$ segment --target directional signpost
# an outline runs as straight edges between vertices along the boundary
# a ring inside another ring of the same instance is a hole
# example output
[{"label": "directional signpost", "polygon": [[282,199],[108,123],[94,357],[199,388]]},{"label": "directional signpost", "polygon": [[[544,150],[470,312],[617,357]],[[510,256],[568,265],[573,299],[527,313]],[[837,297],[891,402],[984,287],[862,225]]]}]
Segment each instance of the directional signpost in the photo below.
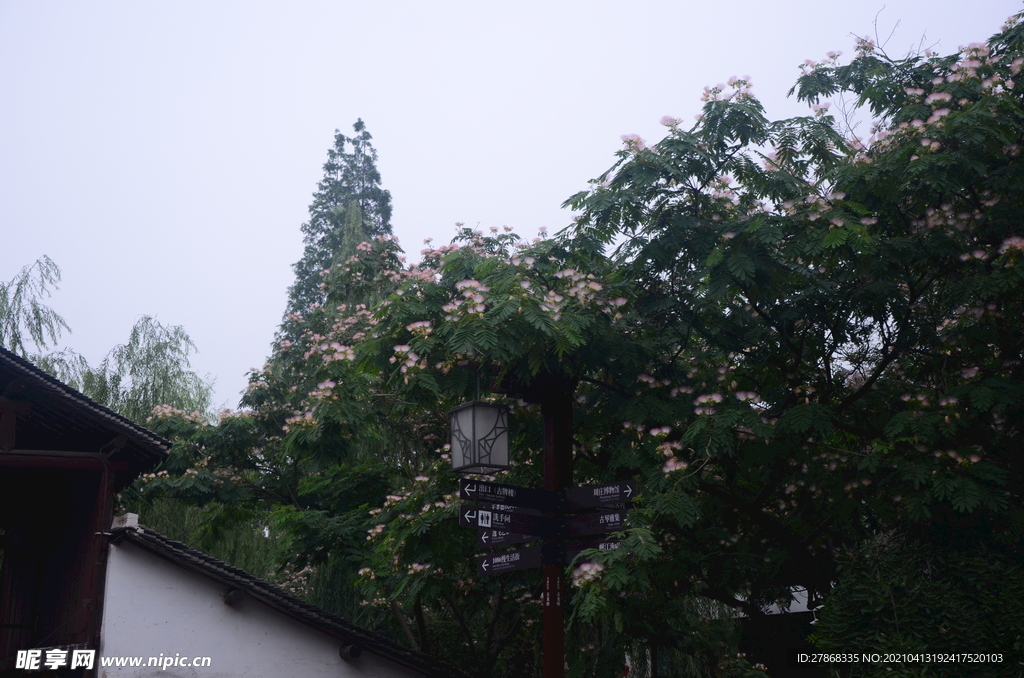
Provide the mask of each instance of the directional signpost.
[{"label": "directional signpost", "polygon": [[564,516],[559,536],[566,537],[579,537],[610,533],[619,531],[623,529],[626,516],[625,512],[618,511],[606,512]]},{"label": "directional signpost", "polygon": [[462,478],[460,482],[460,498],[464,500],[509,505],[542,511],[554,511],[561,509],[560,495],[556,492],[503,484],[478,482]]},{"label": "directional signpost", "polygon": [[460,526],[479,529],[478,544],[486,548],[525,543],[541,539],[547,539],[546,544],[477,556],[478,572],[484,575],[498,574],[548,565],[563,565],[573,561],[579,554],[588,549],[612,550],[618,547],[618,541],[606,539],[565,542],[561,540],[613,533],[624,529],[626,514],[625,509],[636,492],[636,482],[629,481],[558,491],[547,491],[508,485],[463,480],[460,484],[460,497],[467,500],[460,511]]},{"label": "directional signpost", "polygon": [[[559,512],[606,508],[623,508],[629,504],[636,491],[636,481],[622,481],[614,483],[555,491],[549,491],[504,484],[478,482],[462,478],[460,482],[459,496],[463,500],[517,507],[520,512]],[[516,511],[507,508],[499,510]]]},{"label": "directional signpost", "polygon": [[480,529],[478,537],[477,545],[487,548],[524,543],[540,539],[539,537],[491,529]]},{"label": "directional signpost", "polygon": [[484,503],[479,505],[479,508],[486,510],[537,516],[543,515],[543,512],[539,510],[504,504],[490,503]]},{"label": "directional signpost", "polygon": [[555,538],[559,536],[560,525],[557,518],[499,511],[488,511],[471,504],[464,505],[460,511],[460,525],[464,527],[483,528],[528,535],[545,538]]},{"label": "directional signpost", "polygon": [[577,488],[571,488],[564,490],[565,502],[570,509],[593,508],[609,507],[613,505],[624,504],[630,501],[636,492],[636,481],[624,481],[609,484]]},{"label": "directional signpost", "polygon": [[618,548],[619,544],[618,540],[595,540],[566,543],[564,562],[567,564],[573,561],[579,554],[588,549],[597,549],[603,551],[614,550]]},{"label": "directional signpost", "polygon": [[540,567],[543,563],[542,546],[532,546],[500,553],[489,554],[477,557],[478,570],[479,574],[499,574],[524,569]]},{"label": "directional signpost", "polygon": [[546,564],[556,564],[563,565],[572,562],[579,554],[588,549],[613,550],[619,547],[618,541],[602,540],[564,543],[557,542],[545,544],[541,546],[530,546],[498,553],[491,553],[477,557],[478,573],[483,575],[496,574],[539,567]]},{"label": "directional signpost", "polygon": [[[619,546],[614,540],[564,541],[573,538],[606,535],[623,529],[627,510],[637,490],[635,482],[625,481],[581,488],[568,488],[572,483],[572,431],[574,396],[577,382],[563,375],[544,373],[523,384],[512,378],[502,381],[500,391],[540,405],[543,422],[543,489],[460,479],[459,497],[466,502],[460,510],[459,525],[478,530],[478,544],[486,548],[542,540],[546,543],[478,556],[478,573],[489,575],[542,566],[541,589],[544,678],[564,678],[565,657],[563,600],[565,591],[563,564],[574,561],[586,549],[610,550]],[[453,426],[453,440],[466,432]]]},{"label": "directional signpost", "polygon": [[626,515],[624,511],[604,511],[584,514],[557,516],[541,516],[490,510],[485,510],[478,505],[464,504],[460,512],[460,525],[464,527],[489,529],[551,539],[588,536],[611,533],[623,529]]}]

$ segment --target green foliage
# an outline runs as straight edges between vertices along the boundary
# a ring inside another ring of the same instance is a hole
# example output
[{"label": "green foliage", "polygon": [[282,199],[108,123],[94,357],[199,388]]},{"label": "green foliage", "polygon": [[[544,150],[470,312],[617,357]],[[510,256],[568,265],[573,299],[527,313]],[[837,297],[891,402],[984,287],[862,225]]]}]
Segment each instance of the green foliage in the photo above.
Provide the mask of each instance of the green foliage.
[{"label": "green foliage", "polygon": [[128,511],[138,514],[143,525],[245,570],[255,576],[288,585],[290,572],[278,572],[282,540],[259,515],[239,505],[211,504],[201,507],[179,499],[145,499],[134,488],[130,487],[122,494],[119,504],[119,511]]},{"label": "green foliage", "polygon": [[966,550],[926,542],[891,532],[847,551],[841,559],[839,582],[819,614],[814,639],[820,652],[895,653],[993,653],[1002,655],[1003,661],[974,664],[966,671],[964,663],[866,663],[844,666],[833,673],[838,676],[961,676],[967,672],[974,676],[1018,676],[1023,658],[1021,652],[1024,628],[1024,570],[1019,555],[987,548]]},{"label": "green foliage", "polygon": [[[348,137],[336,131],[334,146],[328,152],[328,159],[324,166],[324,176],[310,206],[310,220],[302,226],[305,245],[303,257],[295,265],[296,281],[289,291],[288,314],[303,314],[326,302],[322,272],[329,272],[355,254],[360,243],[391,234],[390,218],[392,210],[390,193],[380,187],[381,178],[376,166],[377,154],[371,143],[372,138],[361,119],[353,125],[354,136]],[[291,326],[286,315],[283,329],[287,335]]]},{"label": "green foliage", "polygon": [[182,326],[163,326],[154,317],[144,316],[136,322],[127,344],[115,346],[97,367],[91,367],[83,357],[70,349],[52,350],[63,331],[71,329],[61,316],[43,302],[60,279],[60,269],[49,257],[43,256],[33,264],[25,267],[9,282],[0,284],[0,345],[28,359],[97,402],[135,421],[143,421],[160,405],[205,413],[210,405],[212,385],[188,369],[189,356],[197,349]]},{"label": "green foliage", "polygon": [[60,279],[59,267],[48,257],[44,255],[33,264],[24,268],[7,283],[0,282],[0,345],[23,357],[37,357],[29,348],[40,351],[57,342],[62,332],[70,329],[61,316],[43,302],[51,294],[51,287],[55,289]]},{"label": "green foliage", "polygon": [[189,369],[189,356],[197,349],[182,326],[164,326],[151,316],[143,316],[136,323],[126,344],[115,346],[96,368],[86,368],[68,381],[80,389],[85,395],[135,421],[145,421],[157,405],[206,414],[210,406],[212,384]]},{"label": "green foliage", "polygon": [[[934,563],[943,586],[979,586],[1001,574],[1012,589],[1024,527],[1018,449],[1024,414],[1022,255],[1024,109],[1015,77],[1024,65],[1024,47],[1015,21],[985,46],[972,46],[953,56],[892,60],[866,43],[850,65],[830,61],[807,68],[794,91],[817,107],[815,115],[771,122],[743,79],[706,91],[703,117],[689,130],[668,119],[666,137],[650,147],[631,136],[612,168],[567,202],[579,215],[567,232],[527,244],[510,232],[462,230],[451,245],[426,250],[419,265],[404,265],[394,239],[382,235],[359,243],[352,254],[317,239],[316,300],[289,315],[270,360],[252,379],[245,403],[250,409],[210,426],[175,413],[160,422],[183,441],[153,487],[201,502],[243,503],[271,513],[290,550],[292,569],[329,568],[335,587],[358,586],[347,616],[488,676],[533,675],[537,665],[537,578],[528,572],[480,580],[473,570],[474,535],[456,526],[455,479],[445,472],[446,410],[480,393],[513,408],[513,465],[500,480],[534,487],[540,483],[540,396],[554,385],[573,388],[575,483],[636,479],[640,489],[617,551],[587,554],[568,569],[573,586],[569,642],[571,675],[611,676],[629,656],[635,675],[758,675],[761,670],[735,654],[736,610],[754,618],[801,586],[834,617],[817,628],[821,646],[838,647],[877,622],[889,634],[864,643],[919,642],[897,619],[921,613],[911,598],[891,593],[892,619],[861,571],[836,555],[879,546],[880,535],[903,534],[905,547],[879,550],[879,569],[937,602],[941,592],[914,563]],[[850,138],[819,101],[840,92],[852,92],[875,118],[871,139]],[[346,203],[322,232],[350,245],[372,211]],[[1001,599],[986,597],[993,638],[1012,643],[1016,622],[1000,622]],[[942,614],[955,615],[965,601],[951,595]],[[977,581],[955,572],[954,561],[979,571]],[[989,570],[965,555],[992,554]]]},{"label": "green foliage", "polygon": [[[1010,29],[986,46],[973,46],[954,57],[926,57],[895,61],[866,49],[849,67],[832,60],[809,69],[795,90],[808,101],[850,90],[878,117],[871,140],[846,139],[823,109],[814,117],[768,123],[742,80],[730,83],[731,91],[708,90],[703,118],[689,131],[668,120],[669,136],[651,147],[629,138],[617,165],[566,204],[581,211],[566,248],[592,248],[594,242],[617,243],[616,262],[636,285],[635,308],[645,334],[664,351],[643,406],[607,419],[627,419],[636,433],[629,449],[612,452],[609,459],[641,472],[649,462],[635,451],[654,433],[669,475],[683,474],[680,486],[662,492],[693,492],[698,520],[692,528],[658,516],[657,533],[686,543],[664,553],[704,593],[751,613],[797,585],[826,597],[839,576],[833,549],[869,541],[880,531],[900,527],[919,533],[937,523],[948,539],[1018,545],[1020,534],[1007,512],[1019,493],[1009,475],[1019,473],[1015,451],[1022,415],[1020,256],[1024,246],[1020,225],[1020,143],[1024,133],[1020,93],[1012,80],[1024,62],[1020,38]],[[588,600],[582,608],[591,617],[623,607],[609,599],[604,606]],[[637,586],[649,575],[638,568],[632,575]],[[682,392],[694,400],[669,404]]]}]

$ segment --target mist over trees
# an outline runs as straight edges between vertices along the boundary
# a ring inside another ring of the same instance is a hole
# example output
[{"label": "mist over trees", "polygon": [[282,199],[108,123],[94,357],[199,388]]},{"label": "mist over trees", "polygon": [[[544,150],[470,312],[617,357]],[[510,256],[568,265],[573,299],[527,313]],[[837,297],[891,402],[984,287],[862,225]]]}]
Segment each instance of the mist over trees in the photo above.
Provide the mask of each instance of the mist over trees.
[{"label": "mist over trees", "polygon": [[[571,565],[570,676],[620,676],[627,657],[635,676],[761,675],[736,653],[737,614],[757,618],[801,587],[819,608],[813,643],[826,652],[1002,652],[1004,662],[972,666],[971,675],[1017,675],[1024,647],[1022,462],[1024,302],[1024,169],[1020,157],[1024,136],[1024,29],[1016,16],[991,39],[945,56],[928,53],[896,59],[865,38],[848,64],[836,54],[805,68],[792,92],[812,110],[809,116],[770,121],[744,78],[705,90],[702,116],[693,127],[666,116],[664,138],[652,144],[628,134],[613,166],[566,202],[576,219],[561,233],[526,241],[509,230],[462,228],[452,244],[426,248],[418,264],[406,264],[390,231],[390,194],[382,189],[369,134],[359,120],[353,139],[338,134],[313,204],[286,316],[265,367],[252,374],[242,408],[213,422],[173,407],[159,409],[147,425],[176,441],[170,460],[136,487],[150,501],[172,498],[201,510],[210,540],[242,524],[271,537],[251,542],[282,563],[273,575],[294,593],[484,677],[538,675],[541,613],[536,572],[480,578],[475,571],[476,534],[458,527],[457,481],[446,453],[446,410],[480,394],[513,409],[512,467],[496,475],[501,482],[539,487],[542,433],[537,405],[501,394],[558,385],[573,389],[575,484],[634,479],[640,487],[618,550],[586,554],[595,566]],[[825,104],[840,92],[851,96],[872,129],[860,139]],[[911,675],[922,666],[844,665],[837,676]],[[959,664],[929,664],[930,675],[963,675]]]}]

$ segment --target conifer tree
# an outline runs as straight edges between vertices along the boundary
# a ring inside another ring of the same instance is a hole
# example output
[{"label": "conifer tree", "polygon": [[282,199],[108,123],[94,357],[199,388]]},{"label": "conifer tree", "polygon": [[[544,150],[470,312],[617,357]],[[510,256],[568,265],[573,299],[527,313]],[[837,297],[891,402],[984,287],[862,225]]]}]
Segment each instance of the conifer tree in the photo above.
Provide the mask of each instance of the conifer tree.
[{"label": "conifer tree", "polygon": [[326,301],[322,271],[330,269],[354,254],[359,243],[378,237],[391,234],[390,220],[392,209],[390,192],[381,187],[381,178],[376,166],[377,154],[371,143],[372,138],[360,118],[353,126],[354,134],[351,138],[336,130],[334,147],[328,151],[328,159],[324,166],[324,176],[309,208],[310,220],[302,226],[305,248],[302,258],[294,265],[296,280],[290,289],[288,309],[282,332],[290,335],[288,317],[292,314],[302,315]]}]

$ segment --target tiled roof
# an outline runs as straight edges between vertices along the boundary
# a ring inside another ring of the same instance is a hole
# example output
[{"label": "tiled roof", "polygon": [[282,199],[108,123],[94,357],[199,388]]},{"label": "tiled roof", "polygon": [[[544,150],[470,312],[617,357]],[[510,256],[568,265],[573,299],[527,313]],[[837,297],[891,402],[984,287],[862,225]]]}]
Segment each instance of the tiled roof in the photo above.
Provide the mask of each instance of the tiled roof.
[{"label": "tiled roof", "polygon": [[358,645],[365,651],[387,659],[400,665],[417,670],[432,678],[470,678],[458,669],[382,636],[356,626],[317,607],[304,602],[277,587],[242,570],[144,527],[139,527],[118,527],[112,530],[111,540],[115,542],[127,541],[175,563],[216,580],[230,587],[235,588],[289,616],[337,638],[345,643]]},{"label": "tiled roof", "polygon": [[125,436],[123,449],[116,456],[130,459],[137,470],[151,468],[167,457],[171,445],[168,441],[130,420],[95,402],[28,361],[5,349],[0,348],[0,393],[8,392],[7,400],[13,404],[26,404],[30,406],[30,414],[18,416],[16,448],[30,450],[59,450],[89,452],[98,452],[118,436]]}]

